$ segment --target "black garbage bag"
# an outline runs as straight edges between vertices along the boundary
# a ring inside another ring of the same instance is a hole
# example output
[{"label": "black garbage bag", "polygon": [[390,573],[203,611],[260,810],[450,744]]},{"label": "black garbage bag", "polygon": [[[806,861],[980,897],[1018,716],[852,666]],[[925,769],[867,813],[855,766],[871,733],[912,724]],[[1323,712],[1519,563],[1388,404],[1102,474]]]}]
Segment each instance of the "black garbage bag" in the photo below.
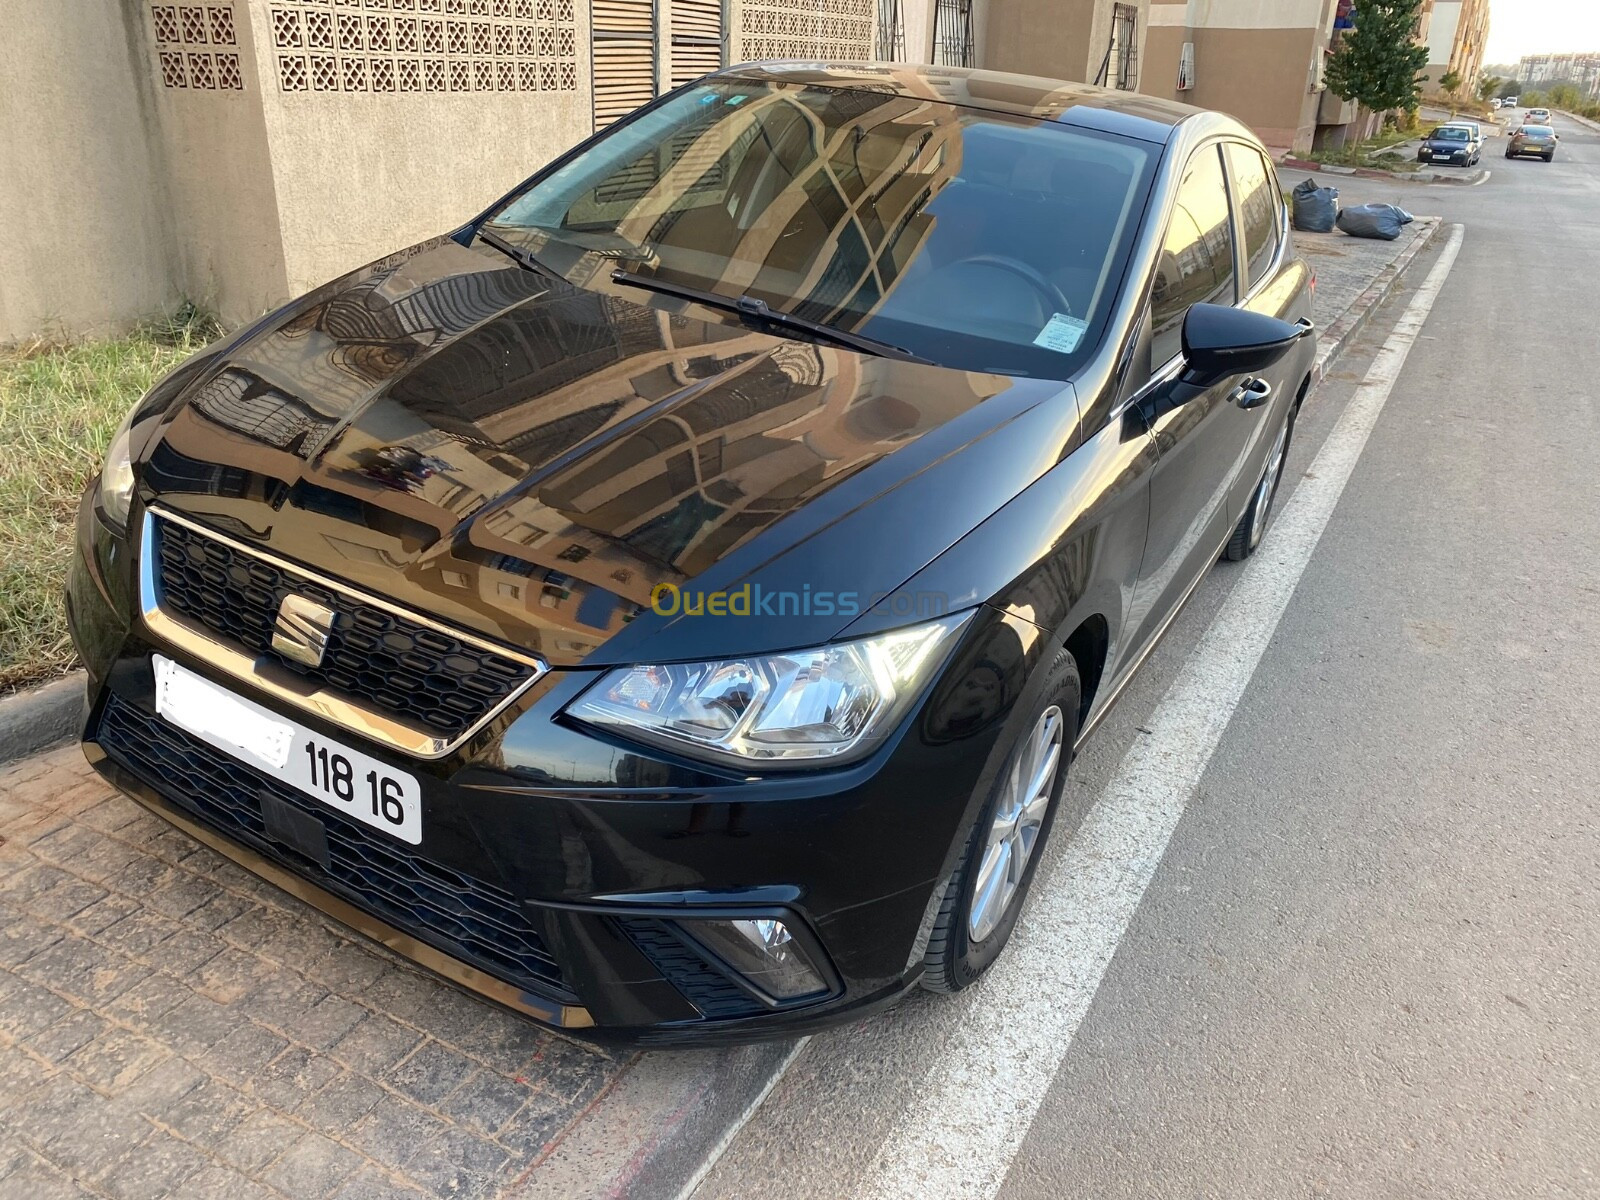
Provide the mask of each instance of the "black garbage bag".
[{"label": "black garbage bag", "polygon": [[1314,179],[1306,179],[1293,190],[1293,226],[1296,230],[1310,232],[1329,232],[1334,229],[1339,210],[1337,188],[1319,186]]},{"label": "black garbage bag", "polygon": [[1403,225],[1412,219],[1411,215],[1396,206],[1387,204],[1370,204],[1345,208],[1338,214],[1337,227],[1350,236],[1388,240],[1398,239]]}]

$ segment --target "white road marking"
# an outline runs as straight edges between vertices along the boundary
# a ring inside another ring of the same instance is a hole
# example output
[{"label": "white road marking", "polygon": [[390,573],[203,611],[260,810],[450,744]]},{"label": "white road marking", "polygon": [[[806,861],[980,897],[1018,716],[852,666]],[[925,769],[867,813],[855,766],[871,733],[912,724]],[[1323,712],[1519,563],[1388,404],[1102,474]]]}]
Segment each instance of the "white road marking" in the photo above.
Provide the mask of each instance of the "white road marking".
[{"label": "white road marking", "polygon": [[1178,824],[1284,611],[1460,250],[1464,230],[1455,225],[1440,258],[1405,310],[1357,391],[1279,516],[1261,552],[1247,563],[1227,599],[1145,727],[1150,734],[1140,739],[1034,893],[1007,951],[973,991],[963,1023],[854,1191],[868,1200],[993,1197],[1003,1181]]}]

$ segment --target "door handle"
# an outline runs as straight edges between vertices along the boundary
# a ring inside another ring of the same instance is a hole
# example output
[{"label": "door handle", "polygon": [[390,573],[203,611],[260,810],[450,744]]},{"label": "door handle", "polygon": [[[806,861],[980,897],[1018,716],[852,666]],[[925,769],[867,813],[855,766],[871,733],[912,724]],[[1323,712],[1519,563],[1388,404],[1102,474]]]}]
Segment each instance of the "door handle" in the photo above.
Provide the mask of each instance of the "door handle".
[{"label": "door handle", "polygon": [[1252,409],[1265,404],[1270,400],[1273,391],[1272,386],[1268,381],[1258,378],[1250,378],[1242,382],[1228,397],[1242,409]]}]

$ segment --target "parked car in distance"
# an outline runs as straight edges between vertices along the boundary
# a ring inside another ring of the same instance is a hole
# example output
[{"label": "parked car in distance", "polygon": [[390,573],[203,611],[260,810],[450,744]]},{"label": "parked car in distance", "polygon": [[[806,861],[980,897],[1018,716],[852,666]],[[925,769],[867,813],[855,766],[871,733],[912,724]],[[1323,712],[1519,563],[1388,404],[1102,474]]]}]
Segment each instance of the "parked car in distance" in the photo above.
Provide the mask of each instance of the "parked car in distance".
[{"label": "parked car in distance", "polygon": [[1553,119],[1551,111],[1547,108],[1530,108],[1525,116],[1524,123],[1547,126],[1551,124]]},{"label": "parked car in distance", "polygon": [[1505,107],[1513,109],[1517,108],[1518,106],[1519,97],[1506,97],[1503,103]]},{"label": "parked car in distance", "polygon": [[1548,126],[1525,124],[1514,133],[1509,140],[1505,153],[1507,159],[1525,156],[1538,156],[1549,162],[1554,160],[1559,138],[1553,129]]},{"label": "parked car in distance", "polygon": [[1478,162],[1481,154],[1481,143],[1470,126],[1462,124],[1447,124],[1435,128],[1424,140],[1418,151],[1418,161],[1423,163],[1442,162],[1471,167]]},{"label": "parked car in distance", "polygon": [[950,993],[977,980],[1007,943],[1048,837],[1071,759],[1216,560],[1247,558],[1262,543],[1315,357],[1309,268],[1296,251],[1274,166],[1255,134],[1233,118],[1118,90],[937,66],[776,63],[729,68],[660,97],[558,158],[468,224],[334,280],[189,360],[135,405],[81,508],[66,607],[90,685],[85,751],[104,777],[199,840],[462,986],[568,1030],[602,1026],[648,1041],[780,1036],[853,1019],[919,985]]}]

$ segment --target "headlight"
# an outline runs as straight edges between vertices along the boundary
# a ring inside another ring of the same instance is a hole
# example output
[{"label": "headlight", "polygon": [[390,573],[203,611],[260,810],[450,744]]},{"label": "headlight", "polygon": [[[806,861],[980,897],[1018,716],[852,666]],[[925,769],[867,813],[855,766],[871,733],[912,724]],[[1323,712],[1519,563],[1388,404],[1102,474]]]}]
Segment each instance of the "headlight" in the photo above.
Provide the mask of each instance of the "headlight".
[{"label": "headlight", "polygon": [[942,661],[969,612],[871,638],[770,655],[686,664],[641,665],[610,670],[565,710],[579,720],[702,756],[749,765],[840,759],[865,750],[889,733]]},{"label": "headlight", "polygon": [[126,529],[134,485],[130,438],[132,422],[140,406],[135,406],[121,424],[111,444],[99,478],[99,497],[101,508],[112,525],[120,530]]}]

